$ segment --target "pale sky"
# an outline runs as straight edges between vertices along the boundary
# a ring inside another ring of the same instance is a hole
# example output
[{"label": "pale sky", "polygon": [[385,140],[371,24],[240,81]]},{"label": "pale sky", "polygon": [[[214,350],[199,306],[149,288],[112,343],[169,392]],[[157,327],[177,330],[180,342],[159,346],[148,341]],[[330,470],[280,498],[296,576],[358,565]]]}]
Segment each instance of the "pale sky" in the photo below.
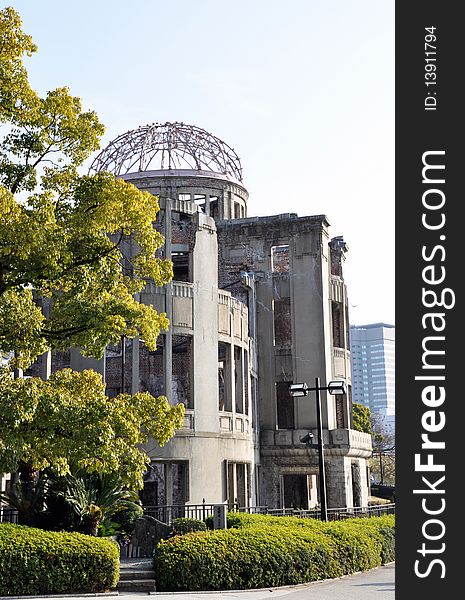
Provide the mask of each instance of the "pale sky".
[{"label": "pale sky", "polygon": [[293,212],[301,216],[324,213],[329,218],[331,238],[342,234],[349,248],[344,277],[348,286],[350,322],[357,325],[383,321],[394,323],[394,0],[132,0],[12,0],[1,5],[14,7],[22,16],[24,30],[32,36],[40,50],[27,63],[32,84],[40,93],[66,84],[74,95],[81,97],[85,108],[95,110],[107,128],[101,147],[125,131],[153,122],[180,121],[206,129],[233,147],[242,161],[245,188],[249,191],[248,216]]}]

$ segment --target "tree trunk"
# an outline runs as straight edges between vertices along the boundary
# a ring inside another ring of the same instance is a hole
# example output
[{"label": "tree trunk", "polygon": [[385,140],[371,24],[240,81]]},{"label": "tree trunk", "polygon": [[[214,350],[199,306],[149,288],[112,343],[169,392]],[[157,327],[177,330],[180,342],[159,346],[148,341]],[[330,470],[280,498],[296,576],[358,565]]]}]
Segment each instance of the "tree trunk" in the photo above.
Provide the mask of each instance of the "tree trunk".
[{"label": "tree trunk", "polygon": [[23,525],[34,526],[37,520],[35,496],[36,492],[35,486],[37,477],[37,472],[27,463],[21,461],[18,468],[19,479],[17,484],[20,490],[21,502],[18,508],[18,523]]}]

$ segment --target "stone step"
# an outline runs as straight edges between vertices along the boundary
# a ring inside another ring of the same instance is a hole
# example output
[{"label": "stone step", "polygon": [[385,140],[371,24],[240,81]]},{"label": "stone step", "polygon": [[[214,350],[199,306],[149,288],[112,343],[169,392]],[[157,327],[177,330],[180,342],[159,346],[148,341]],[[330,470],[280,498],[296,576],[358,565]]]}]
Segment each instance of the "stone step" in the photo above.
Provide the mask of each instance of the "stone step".
[{"label": "stone step", "polygon": [[124,580],[120,579],[116,587],[117,591],[132,592],[146,592],[148,593],[156,590],[155,583],[155,579],[146,579]]},{"label": "stone step", "polygon": [[130,559],[124,559],[120,560],[120,570],[127,569],[149,569],[153,568],[153,558],[132,558]]},{"label": "stone step", "polygon": [[119,580],[122,581],[128,581],[144,579],[154,579],[154,573],[153,569],[151,570],[147,570],[141,571],[143,570],[133,571],[120,571],[120,575]]},{"label": "stone step", "polygon": [[131,592],[150,592],[155,591],[155,583],[153,565],[153,560],[150,558],[137,558],[135,559],[125,559],[120,561],[120,578],[116,588],[118,591]]}]

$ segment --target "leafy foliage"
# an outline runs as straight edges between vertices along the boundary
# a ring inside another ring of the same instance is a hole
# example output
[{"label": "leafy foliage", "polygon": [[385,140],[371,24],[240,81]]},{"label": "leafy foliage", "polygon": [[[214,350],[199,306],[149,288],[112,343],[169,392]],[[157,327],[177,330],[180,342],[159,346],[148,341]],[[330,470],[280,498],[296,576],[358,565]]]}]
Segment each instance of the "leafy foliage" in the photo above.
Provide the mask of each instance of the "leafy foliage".
[{"label": "leafy foliage", "polygon": [[166,316],[135,300],[134,295],[141,291],[148,279],[162,286],[172,278],[172,263],[156,256],[164,238],[153,227],[159,207],[155,197],[105,172],[91,176],[78,174],[78,168],[98,146],[104,128],[93,111],[83,111],[80,99],[71,95],[66,87],[57,88],[41,98],[30,88],[22,57],[37,50],[30,38],[22,32],[20,17],[11,7],[0,11],[0,120],[6,124],[0,157],[0,351],[14,354],[13,366],[25,369],[45,350],[73,346],[81,348],[85,355],[101,356],[106,344],[117,342],[123,334],[129,338],[141,335],[150,349],[155,349],[160,330],[168,327]]},{"label": "leafy foliage", "polygon": [[119,576],[119,552],[116,544],[105,539],[95,538],[77,533],[50,532],[24,526],[2,523],[0,527],[0,595],[16,595],[59,594],[77,592],[100,592],[116,586]]},{"label": "leafy foliage", "polygon": [[394,520],[392,516],[324,523],[317,520],[253,515],[230,514],[227,519],[237,526],[229,529],[193,533],[161,541],[155,550],[154,563],[158,590],[163,591],[246,589],[299,583],[340,576],[375,567],[394,557]]},{"label": "leafy foliage", "polygon": [[[147,347],[154,351],[158,335],[170,325],[165,314],[137,301],[136,297],[148,280],[162,286],[172,278],[172,262],[159,258],[158,251],[164,239],[153,227],[159,208],[157,198],[107,173],[80,175],[78,170],[93,151],[97,150],[104,128],[93,111],[85,111],[79,98],[72,96],[66,87],[60,87],[41,97],[30,87],[23,59],[37,50],[31,38],[22,31],[20,17],[11,7],[0,11],[0,119],[3,135],[0,153],[0,353],[13,369],[24,370],[46,351],[76,347],[86,356],[101,357],[106,345],[141,335]],[[139,447],[150,436],[163,445],[182,423],[183,406],[170,407],[165,397],[154,398],[147,393],[119,396],[108,403],[101,377],[92,372],[75,373],[65,370],[54,374],[47,382],[34,378],[13,381],[8,371],[0,374],[0,472],[14,471],[23,463],[31,472],[49,467],[62,476],[68,473],[70,461],[92,473],[118,473],[124,484],[133,487],[140,486],[147,459]]]},{"label": "leafy foliage", "polygon": [[[152,306],[139,303],[134,298],[149,278],[161,286],[172,277],[172,264],[155,256],[163,240],[152,224],[159,209],[155,197],[102,172],[94,176],[76,178],[61,199],[48,190],[31,196],[25,205],[20,205],[6,188],[0,188],[0,351],[15,353],[15,367],[26,368],[46,349],[80,347],[84,355],[101,356],[106,345],[117,342],[123,334],[130,339],[140,334],[149,348],[154,350],[159,332],[169,326],[165,314],[158,314]],[[134,255],[122,252],[123,248],[137,245],[138,251]]]},{"label": "leafy foliage", "polygon": [[12,489],[4,492],[0,492],[0,501],[12,508],[18,511],[18,519],[19,523],[27,525],[36,525],[38,515],[44,511],[45,505],[45,495],[46,477],[41,473],[37,478],[33,485],[28,485],[18,481]]},{"label": "leafy foliage", "polygon": [[19,119],[26,107],[31,105],[34,95],[29,85],[26,71],[23,65],[23,55],[31,56],[37,49],[30,36],[21,31],[21,20],[17,12],[9,6],[1,11],[0,24],[0,38],[1,42],[0,51],[0,122],[7,120],[17,114]]},{"label": "leafy foliage", "polygon": [[371,434],[373,433],[371,420],[371,412],[369,408],[359,403],[353,403],[352,410],[354,429],[358,431],[366,433]]},{"label": "leafy foliage", "polygon": [[0,419],[1,427],[0,450],[0,467],[4,472],[15,471],[21,461],[31,465],[36,471],[51,467],[57,474],[64,475],[69,472],[71,463],[90,473],[117,473],[124,484],[134,488],[142,487],[142,477],[148,462],[147,456],[140,447],[151,436],[161,444],[166,442],[183,423],[184,405],[170,406],[165,397],[155,398],[146,392],[133,395],[121,394],[109,402],[105,394],[105,386],[100,375],[90,370],[79,372],[64,369],[53,374],[47,381],[37,378],[13,380],[8,374],[0,375]]},{"label": "leafy foliage", "polygon": [[90,535],[126,537],[132,533],[136,519],[144,513],[137,492],[126,487],[116,473],[88,473],[84,470],[77,470],[72,467],[72,474],[57,476],[50,468],[40,472],[31,483],[19,480],[9,492],[0,493],[0,501],[17,510],[19,523],[48,530],[57,530],[76,531]]},{"label": "leafy foliage", "polygon": [[[394,501],[395,495],[393,491],[395,489],[396,477],[396,457],[395,452],[384,453],[383,451],[375,450],[373,457],[370,461],[370,471],[373,477],[374,481],[380,484],[372,484],[372,495],[390,499],[391,502]],[[384,490],[384,486],[389,486]],[[379,485],[381,486],[382,491],[380,490]]]},{"label": "leafy foliage", "polygon": [[137,493],[126,488],[122,484],[118,476],[114,474],[88,474],[84,472],[77,475],[68,475],[55,481],[50,488],[49,494],[62,499],[71,507],[78,520],[76,526],[77,530],[90,535],[96,535],[100,532],[104,536],[110,529],[116,531],[117,523],[112,521],[113,516],[120,511],[127,509],[136,510],[141,507]]},{"label": "leafy foliage", "polygon": [[373,457],[370,462],[370,469],[377,482],[388,485],[395,486],[396,465],[395,442],[395,433],[387,429],[381,416],[377,414],[372,414],[371,420],[374,433],[373,438]]},{"label": "leafy foliage", "polygon": [[382,415],[376,414],[371,414],[371,421],[373,432],[373,449],[375,453],[395,453],[395,434],[386,428]]},{"label": "leafy foliage", "polygon": [[206,524],[201,520],[193,518],[177,518],[172,520],[171,527],[171,532],[173,536],[178,535],[183,535],[194,532],[199,531],[205,531],[207,528]]},{"label": "leafy foliage", "polygon": [[131,507],[124,508],[113,514],[112,513],[111,519],[114,524],[115,532],[117,532],[120,544],[125,541],[129,541],[130,537],[134,531],[137,519],[143,517],[143,510],[141,506]]}]

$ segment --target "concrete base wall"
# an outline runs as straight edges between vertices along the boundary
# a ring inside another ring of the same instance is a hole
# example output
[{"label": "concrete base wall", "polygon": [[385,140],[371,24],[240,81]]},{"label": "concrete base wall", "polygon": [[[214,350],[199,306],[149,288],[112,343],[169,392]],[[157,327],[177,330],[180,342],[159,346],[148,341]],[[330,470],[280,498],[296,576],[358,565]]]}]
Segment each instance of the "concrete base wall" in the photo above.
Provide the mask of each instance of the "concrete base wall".
[{"label": "concrete base wall", "polygon": [[[268,432],[262,436],[259,503],[270,508],[292,508],[285,490],[285,480],[288,476],[288,486],[294,481],[290,476],[295,475],[307,475],[308,487],[308,505],[302,508],[310,508],[314,505],[319,486],[318,478],[319,474],[318,449],[299,446],[295,440],[302,432],[292,431]],[[338,508],[360,506],[368,506],[369,486],[366,458],[372,453],[368,446],[369,436],[361,434],[358,446],[329,444],[330,433],[333,440],[339,432],[343,438],[349,438],[349,430],[335,430],[331,432],[324,431],[325,447],[325,455],[326,494],[328,508]],[[299,500],[301,495],[297,494]]]}]

